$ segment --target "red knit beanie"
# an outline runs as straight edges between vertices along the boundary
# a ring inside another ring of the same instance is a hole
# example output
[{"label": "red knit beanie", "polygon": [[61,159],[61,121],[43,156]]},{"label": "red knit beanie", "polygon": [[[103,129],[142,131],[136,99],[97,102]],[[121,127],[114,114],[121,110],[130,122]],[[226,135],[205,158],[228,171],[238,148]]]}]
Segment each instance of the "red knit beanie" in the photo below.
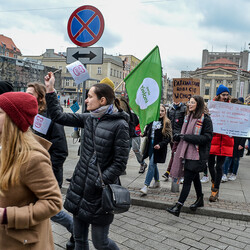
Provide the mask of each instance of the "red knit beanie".
[{"label": "red knit beanie", "polygon": [[27,131],[29,127],[33,124],[34,118],[37,115],[38,111],[38,105],[37,101],[35,97],[29,94],[22,92],[6,92],[8,93],[1,94],[0,97],[0,106],[11,119],[23,132]]}]

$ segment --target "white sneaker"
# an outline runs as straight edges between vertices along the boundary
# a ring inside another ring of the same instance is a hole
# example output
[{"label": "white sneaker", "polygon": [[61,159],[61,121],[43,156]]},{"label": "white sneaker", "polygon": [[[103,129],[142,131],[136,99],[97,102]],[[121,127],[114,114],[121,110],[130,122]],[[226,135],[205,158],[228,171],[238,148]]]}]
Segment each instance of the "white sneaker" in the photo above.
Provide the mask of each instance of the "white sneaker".
[{"label": "white sneaker", "polygon": [[205,183],[209,182],[209,177],[204,175],[200,181],[202,182],[200,183]]},{"label": "white sneaker", "polygon": [[224,174],[222,177],[221,182],[223,183],[228,181],[228,179],[226,175]]},{"label": "white sneaker", "polygon": [[160,181],[154,181],[153,185],[149,187],[152,188],[159,188],[160,186]]},{"label": "white sneaker", "polygon": [[141,189],[140,188],[140,192],[145,195],[147,194],[148,188],[146,185]]},{"label": "white sneaker", "polygon": [[183,184],[184,180],[183,176],[180,180],[180,184]]},{"label": "white sneaker", "polygon": [[231,181],[232,181],[236,180],[236,176],[237,175],[233,174],[227,179]]}]

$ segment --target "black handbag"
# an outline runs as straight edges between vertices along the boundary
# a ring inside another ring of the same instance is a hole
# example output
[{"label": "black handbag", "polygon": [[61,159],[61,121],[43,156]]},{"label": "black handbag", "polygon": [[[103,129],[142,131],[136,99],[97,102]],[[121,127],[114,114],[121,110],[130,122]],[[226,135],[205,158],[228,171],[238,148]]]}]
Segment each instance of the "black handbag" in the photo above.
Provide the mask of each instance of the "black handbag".
[{"label": "black handbag", "polygon": [[102,209],[106,212],[116,214],[123,213],[129,210],[131,204],[130,193],[128,189],[120,185],[115,184],[111,184],[105,185],[105,184],[102,177],[102,173],[99,165],[98,163],[96,159],[100,178],[103,190],[102,195]]},{"label": "black handbag", "polygon": [[186,169],[190,171],[200,173],[198,172],[203,172],[205,169],[206,165],[206,161],[198,160],[185,160],[184,169]]}]

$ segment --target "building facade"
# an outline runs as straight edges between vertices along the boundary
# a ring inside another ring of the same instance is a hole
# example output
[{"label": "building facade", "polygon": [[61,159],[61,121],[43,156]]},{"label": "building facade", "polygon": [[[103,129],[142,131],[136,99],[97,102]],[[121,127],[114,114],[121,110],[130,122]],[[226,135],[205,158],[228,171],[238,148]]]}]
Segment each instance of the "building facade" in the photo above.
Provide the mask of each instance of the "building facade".
[{"label": "building facade", "polygon": [[237,67],[241,68],[244,70],[248,70],[248,65],[249,51],[247,50],[245,50],[241,52],[210,52],[206,49],[204,49],[202,55],[202,67],[206,67],[204,66],[209,63],[217,60],[223,58],[235,63]]},{"label": "building facade", "polygon": [[[4,80],[13,83],[14,89],[16,91],[25,91],[27,86],[27,83],[32,82],[44,82],[44,78],[48,71],[55,71],[56,69],[48,66],[44,66],[41,62],[36,61],[38,60],[27,59],[29,58],[23,59],[17,59],[12,57],[0,56],[0,69],[1,67],[0,76],[0,80]],[[56,73],[56,78],[55,87],[58,91],[60,88],[60,72]]]},{"label": "building facade", "polygon": [[14,58],[16,58],[21,55],[21,52],[17,47],[11,38],[5,36],[1,34],[0,35],[0,55],[3,56]]},{"label": "building facade", "polygon": [[246,97],[250,92],[250,72],[242,68],[239,68],[239,65],[235,62],[229,60],[225,58],[221,58],[214,61],[208,62],[205,66],[194,71],[190,72],[190,77],[196,78],[200,79],[200,95],[204,97],[205,101],[213,99],[216,94],[217,89],[220,84],[222,84],[228,87],[230,91],[231,96],[236,97]]}]

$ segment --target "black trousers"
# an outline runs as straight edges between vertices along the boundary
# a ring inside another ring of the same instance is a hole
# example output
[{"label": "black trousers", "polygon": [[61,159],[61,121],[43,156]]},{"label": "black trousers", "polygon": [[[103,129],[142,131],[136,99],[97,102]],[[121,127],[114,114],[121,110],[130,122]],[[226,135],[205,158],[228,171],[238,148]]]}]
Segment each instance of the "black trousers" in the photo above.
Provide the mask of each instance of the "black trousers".
[{"label": "black trousers", "polygon": [[184,167],[184,181],[180,196],[178,202],[184,204],[189,194],[191,187],[192,182],[194,183],[194,187],[196,192],[197,198],[201,196],[202,194],[202,188],[200,180],[199,172],[195,172],[185,169],[185,165]]},{"label": "black trousers", "polygon": [[[212,182],[214,182],[214,187],[217,189],[219,189],[221,181],[223,170],[223,168],[222,168],[226,157],[224,156],[209,155],[208,164],[209,171],[211,176]],[[215,157],[216,159],[216,165],[215,162]]]}]

